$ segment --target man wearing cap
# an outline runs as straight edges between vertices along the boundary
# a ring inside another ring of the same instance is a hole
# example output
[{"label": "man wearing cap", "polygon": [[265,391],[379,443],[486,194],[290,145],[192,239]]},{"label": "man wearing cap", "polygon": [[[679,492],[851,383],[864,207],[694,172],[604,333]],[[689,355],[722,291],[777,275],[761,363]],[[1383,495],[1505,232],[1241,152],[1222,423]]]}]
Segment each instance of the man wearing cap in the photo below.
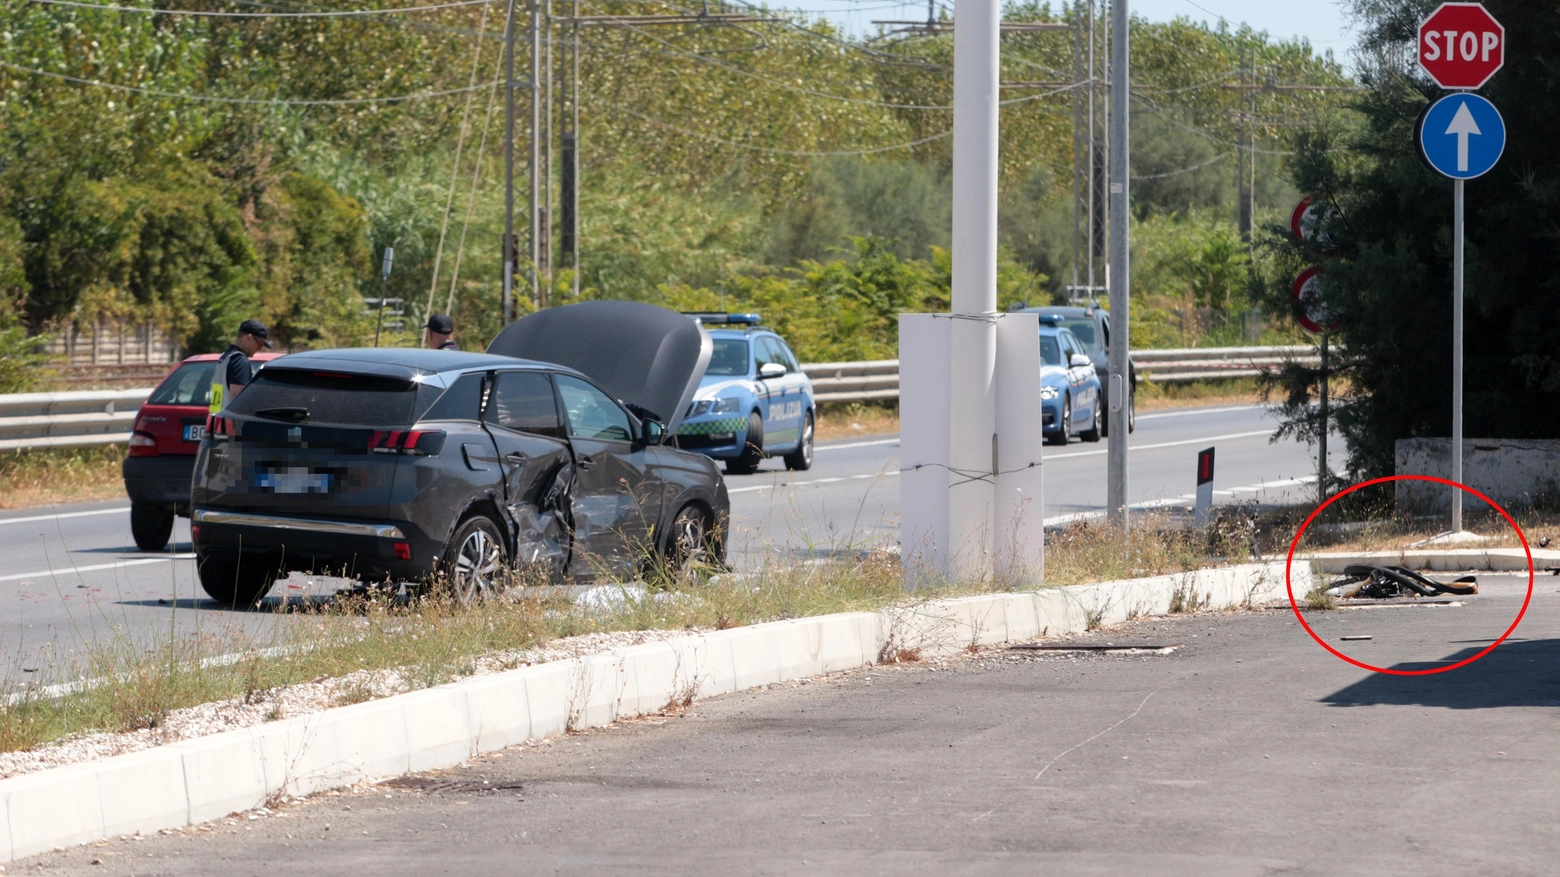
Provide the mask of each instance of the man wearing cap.
[{"label": "man wearing cap", "polygon": [[432,314],[425,323],[426,335],[426,345],[429,349],[446,350],[454,350],[458,349],[452,338],[454,328],[452,319],[446,314]]},{"label": "man wearing cap", "polygon": [[222,355],[213,374],[210,404],[210,413],[221,412],[226,400],[232,399],[252,379],[253,371],[249,358],[263,349],[272,347],[265,324],[255,319],[247,319],[240,325],[236,339]]}]

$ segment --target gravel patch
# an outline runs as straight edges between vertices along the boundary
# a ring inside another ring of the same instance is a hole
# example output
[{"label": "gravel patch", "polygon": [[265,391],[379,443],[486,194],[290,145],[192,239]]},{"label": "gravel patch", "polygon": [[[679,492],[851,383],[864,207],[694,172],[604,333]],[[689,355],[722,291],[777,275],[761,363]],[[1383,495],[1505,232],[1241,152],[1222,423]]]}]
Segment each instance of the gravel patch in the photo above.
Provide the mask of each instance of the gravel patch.
[{"label": "gravel patch", "polygon": [[[414,687],[409,679],[397,670],[365,670],[338,677],[329,677],[237,698],[173,711],[164,716],[156,727],[123,733],[91,733],[72,736],[30,750],[0,753],[0,779],[136,752],[169,743],[282,720],[410,691]],[[592,633],[556,640],[534,648],[481,656],[473,662],[474,675],[488,675],[525,666],[594,655],[700,632],[695,630],[643,630]]]}]

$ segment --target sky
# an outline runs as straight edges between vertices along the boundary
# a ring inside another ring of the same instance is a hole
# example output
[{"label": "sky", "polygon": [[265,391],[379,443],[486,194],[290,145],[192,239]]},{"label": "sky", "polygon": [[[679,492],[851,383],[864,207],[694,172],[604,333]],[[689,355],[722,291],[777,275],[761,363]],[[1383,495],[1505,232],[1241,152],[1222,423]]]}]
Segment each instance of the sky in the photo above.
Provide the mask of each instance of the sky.
[{"label": "sky", "polygon": [[[1332,50],[1339,60],[1346,63],[1353,38],[1346,29],[1346,20],[1342,9],[1335,0],[1128,0],[1132,12],[1152,20],[1169,20],[1182,15],[1214,25],[1222,16],[1234,26],[1244,22],[1277,38],[1300,36],[1308,38],[1316,51]],[[903,3],[890,0],[772,0],[771,5],[802,9],[827,15],[853,34],[872,33],[874,19],[904,19],[923,20],[926,16],[926,1]],[[937,0],[942,6],[948,0]]]}]

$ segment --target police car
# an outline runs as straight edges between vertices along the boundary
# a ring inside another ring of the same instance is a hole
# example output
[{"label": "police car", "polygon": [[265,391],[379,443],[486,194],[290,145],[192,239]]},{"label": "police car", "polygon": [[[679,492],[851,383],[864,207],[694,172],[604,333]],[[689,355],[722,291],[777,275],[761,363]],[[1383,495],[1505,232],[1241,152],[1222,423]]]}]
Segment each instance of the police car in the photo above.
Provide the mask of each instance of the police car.
[{"label": "police car", "polygon": [[677,446],[685,450],[695,450],[725,462],[729,474],[753,473],[766,456],[781,456],[788,470],[809,470],[813,460],[816,411],[812,383],[783,339],[772,331],[760,326],[760,314],[689,313],[705,327],[713,343],[713,352],[702,382],[677,431]]}]

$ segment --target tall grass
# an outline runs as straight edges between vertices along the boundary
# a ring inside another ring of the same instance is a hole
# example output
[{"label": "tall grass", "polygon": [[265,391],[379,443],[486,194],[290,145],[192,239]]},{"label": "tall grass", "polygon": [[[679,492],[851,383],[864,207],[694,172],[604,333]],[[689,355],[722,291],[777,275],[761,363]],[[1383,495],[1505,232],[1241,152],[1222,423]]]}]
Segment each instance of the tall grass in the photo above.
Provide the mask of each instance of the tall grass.
[{"label": "tall grass", "polygon": [[24,508],[56,503],[120,497],[124,495],[121,465],[126,453],[123,444],[86,448],[49,448],[0,451],[0,508]]}]

